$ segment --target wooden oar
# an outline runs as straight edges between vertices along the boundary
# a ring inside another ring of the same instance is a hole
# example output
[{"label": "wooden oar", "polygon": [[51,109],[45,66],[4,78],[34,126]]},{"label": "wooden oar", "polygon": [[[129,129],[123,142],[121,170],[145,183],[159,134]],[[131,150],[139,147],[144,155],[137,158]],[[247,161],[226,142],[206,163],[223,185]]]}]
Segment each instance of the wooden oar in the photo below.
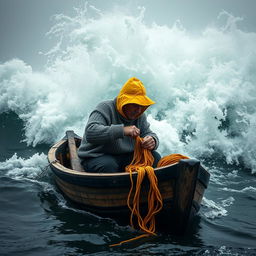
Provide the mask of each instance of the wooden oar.
[{"label": "wooden oar", "polygon": [[77,154],[77,150],[75,141],[74,136],[75,138],[75,134],[73,130],[68,130],[70,131],[66,131],[66,132],[68,143],[69,150],[70,156],[71,167],[73,170],[80,171],[84,172],[84,168],[81,166],[79,158]]}]

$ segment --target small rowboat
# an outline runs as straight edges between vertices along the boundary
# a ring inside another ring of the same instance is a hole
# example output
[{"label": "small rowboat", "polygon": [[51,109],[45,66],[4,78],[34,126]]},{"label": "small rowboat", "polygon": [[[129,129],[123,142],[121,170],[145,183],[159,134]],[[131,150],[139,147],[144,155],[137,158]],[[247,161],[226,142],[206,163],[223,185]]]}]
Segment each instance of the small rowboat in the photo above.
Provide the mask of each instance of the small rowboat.
[{"label": "small rowboat", "polygon": [[[116,218],[122,216],[129,221],[129,210],[127,206],[127,198],[131,184],[129,173],[124,172],[116,173],[91,173],[82,169],[77,153],[77,149],[81,142],[81,137],[77,136],[73,131],[67,131],[66,136],[61,140],[51,147],[48,153],[48,159],[56,184],[66,197],[79,207],[100,215]],[[160,227],[163,226],[165,230],[177,233],[183,233],[189,225],[190,221],[199,211],[204,192],[208,185],[210,175],[203,167],[198,160],[192,159],[183,159],[178,163],[154,169],[158,180],[158,186],[162,196],[163,202],[163,208],[158,214],[156,218],[156,225]],[[149,188],[149,181],[146,179],[142,182],[140,206],[142,212],[147,209],[147,195]],[[133,173],[133,180],[136,181],[137,174]]]}]

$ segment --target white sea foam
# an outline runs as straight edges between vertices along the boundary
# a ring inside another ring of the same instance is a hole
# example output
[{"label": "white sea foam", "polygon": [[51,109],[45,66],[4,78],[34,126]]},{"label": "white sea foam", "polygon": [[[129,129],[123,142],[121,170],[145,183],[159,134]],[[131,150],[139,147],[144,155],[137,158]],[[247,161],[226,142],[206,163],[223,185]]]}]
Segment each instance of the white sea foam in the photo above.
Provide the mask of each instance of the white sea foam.
[{"label": "white sea foam", "polygon": [[47,164],[47,160],[46,155],[42,153],[40,154],[37,153],[27,159],[21,158],[23,157],[18,157],[16,153],[10,158],[5,161],[0,163],[0,171],[5,171],[7,176],[8,176],[15,179],[25,179],[23,178],[35,179],[42,171],[46,166]]},{"label": "white sea foam", "polygon": [[238,170],[233,170],[233,171],[227,174],[227,176],[229,179],[233,179],[238,178]]},{"label": "white sea foam", "polygon": [[238,193],[246,193],[251,192],[256,193],[256,188],[251,186],[247,187],[244,188],[239,190],[240,189],[236,189],[228,188],[226,187],[221,190],[231,192]]},{"label": "white sea foam", "polygon": [[232,196],[230,197],[228,197],[228,198],[221,201],[221,203],[223,207],[227,207],[233,204],[235,200]]},{"label": "white sea foam", "polygon": [[209,210],[203,213],[206,218],[213,219],[220,217],[227,216],[228,214],[226,207],[228,207],[234,203],[235,199],[232,197],[228,197],[227,199],[223,199],[220,203],[215,202],[204,197],[202,201],[202,205],[206,207]]},{"label": "white sea foam", "polygon": [[150,109],[152,128],[159,134],[162,154],[177,152],[195,157],[208,156],[217,152],[226,158],[227,163],[242,163],[256,173],[256,136],[254,136],[256,125],[256,34],[243,31],[236,26],[239,20],[224,12],[220,15],[226,19],[226,23],[219,27],[208,26],[198,35],[191,34],[176,22],[173,26],[160,26],[155,23],[149,25],[144,22],[143,17],[145,9],[141,8],[137,15],[131,16],[117,10],[106,13],[96,10],[96,17],[91,16],[86,10],[78,10],[77,16],[69,17],[62,15],[56,16],[56,24],[47,35],[59,37],[58,44],[48,52],[49,62],[44,69],[35,73],[30,65],[19,59],[13,59],[0,65],[0,112],[15,111],[25,123],[25,139],[28,144],[36,145],[43,142],[51,143],[62,137],[66,129],[73,129],[81,135],[90,112],[100,100],[115,97],[124,82],[131,76],[136,76],[144,82],[148,94],[158,103]]}]

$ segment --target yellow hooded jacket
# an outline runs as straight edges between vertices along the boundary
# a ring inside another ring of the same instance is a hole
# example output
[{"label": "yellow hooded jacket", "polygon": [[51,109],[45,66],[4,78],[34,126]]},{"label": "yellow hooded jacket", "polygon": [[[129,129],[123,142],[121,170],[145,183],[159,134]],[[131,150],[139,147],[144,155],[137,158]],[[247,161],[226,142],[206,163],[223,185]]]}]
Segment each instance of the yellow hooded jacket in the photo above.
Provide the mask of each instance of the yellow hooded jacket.
[{"label": "yellow hooded jacket", "polygon": [[146,96],[146,92],[145,88],[140,80],[136,78],[130,78],[123,86],[117,98],[112,100],[107,100],[99,103],[91,113],[86,126],[84,135],[77,153],[81,159],[84,159],[92,157],[98,157],[107,154],[111,154],[116,155],[130,153],[134,152],[134,147],[135,141],[132,137],[124,136],[124,126],[134,125],[140,129],[142,138],[148,135],[155,139],[156,143],[155,149],[157,149],[159,142],[157,135],[151,130],[145,114],[141,114],[140,117],[134,120],[130,120],[125,117],[123,110],[123,106],[130,103],[137,104],[147,107],[155,103]]},{"label": "yellow hooded jacket", "polygon": [[155,102],[148,97],[146,95],[146,90],[143,84],[138,78],[132,77],[125,83],[120,91],[119,95],[117,97],[116,106],[118,111],[122,116],[126,118],[125,114],[123,112],[123,106],[127,104],[132,104],[130,103],[137,104],[143,106],[149,106],[155,103]]}]

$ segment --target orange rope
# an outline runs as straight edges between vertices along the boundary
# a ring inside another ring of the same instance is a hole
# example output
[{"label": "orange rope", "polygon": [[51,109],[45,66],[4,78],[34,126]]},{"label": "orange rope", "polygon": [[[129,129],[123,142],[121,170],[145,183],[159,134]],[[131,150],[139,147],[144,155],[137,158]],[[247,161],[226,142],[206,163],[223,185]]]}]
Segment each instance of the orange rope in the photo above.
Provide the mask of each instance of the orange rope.
[{"label": "orange rope", "polygon": [[[130,173],[131,188],[130,189],[127,200],[127,204],[131,212],[130,219],[130,223],[133,228],[134,226],[133,220],[136,216],[138,225],[141,231],[143,231],[146,233],[136,237],[123,241],[119,243],[110,245],[110,247],[120,245],[124,243],[132,241],[151,235],[156,235],[155,230],[155,215],[162,209],[163,205],[162,197],[160,192],[158,188],[158,181],[152,166],[154,161],[154,158],[150,150],[145,149],[141,146],[142,138],[136,137],[135,147],[134,151],[134,155],[132,161],[130,165],[126,166],[125,170]],[[150,188],[148,194],[148,211],[146,216],[143,219],[140,212],[140,199],[141,185],[144,178],[147,173],[150,184]],[[185,159],[189,157],[178,154],[172,154],[162,158],[158,163],[157,167],[159,167],[175,163],[181,159]],[[130,198],[134,189],[134,184],[132,176],[133,172],[137,172],[137,177],[136,186],[134,194],[133,199]]]},{"label": "orange rope", "polygon": [[160,167],[173,164],[178,162],[182,159],[189,159],[189,157],[179,154],[172,154],[168,155],[160,159],[157,165],[157,167]]}]

